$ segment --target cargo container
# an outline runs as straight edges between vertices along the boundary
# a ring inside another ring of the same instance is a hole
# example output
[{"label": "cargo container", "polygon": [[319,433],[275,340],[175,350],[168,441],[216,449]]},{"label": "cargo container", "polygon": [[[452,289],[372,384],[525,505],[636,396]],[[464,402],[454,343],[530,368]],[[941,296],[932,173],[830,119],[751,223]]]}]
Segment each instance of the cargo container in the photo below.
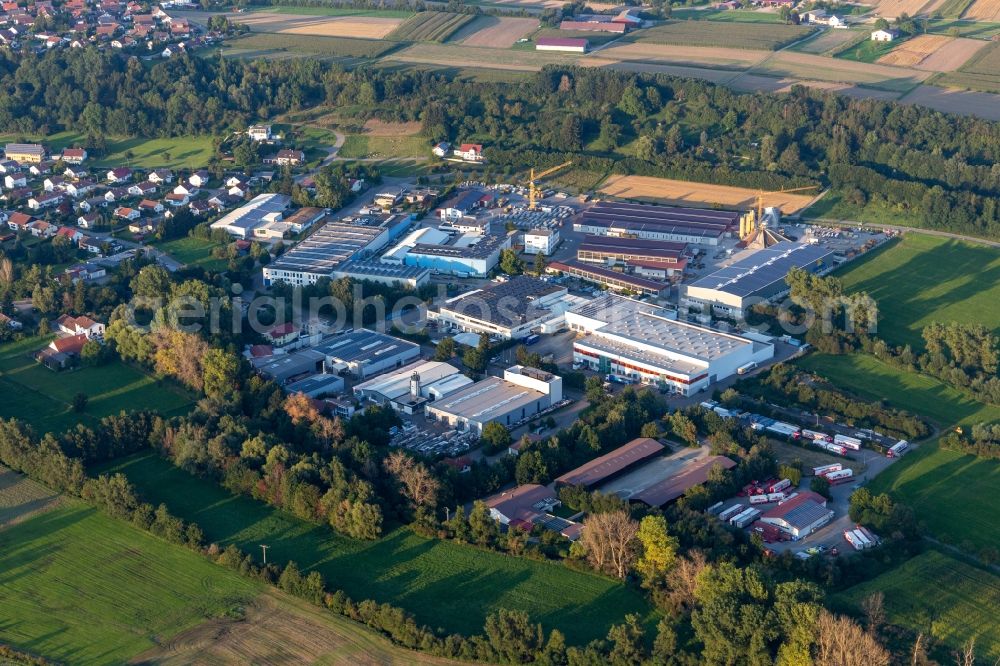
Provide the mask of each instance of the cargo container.
[{"label": "cargo container", "polygon": [[890,458],[894,458],[899,457],[907,451],[909,447],[909,442],[902,440],[888,449],[886,456]]},{"label": "cargo container", "polygon": [[768,489],[768,493],[777,493],[785,490],[791,487],[792,483],[789,479],[783,479],[771,484]]},{"label": "cargo container", "polygon": [[833,439],[830,435],[820,432],[806,429],[802,431],[802,437],[808,439],[814,440],[815,441],[832,442]]},{"label": "cargo container", "polygon": [[853,470],[848,468],[836,471],[829,472],[823,475],[829,481],[830,485],[836,485],[848,482],[853,479]]},{"label": "cargo container", "polygon": [[716,503],[709,507],[706,511],[711,515],[716,515],[721,512],[723,505],[722,501]]},{"label": "cargo container", "polygon": [[748,498],[751,505],[765,504],[769,502],[767,494],[761,494],[759,495],[752,495]]},{"label": "cargo container", "polygon": [[773,493],[769,493],[767,496],[769,503],[780,502],[785,499],[785,493],[781,492],[777,492]]},{"label": "cargo container", "polygon": [[736,504],[720,512],[718,516],[720,520],[725,522],[730,520],[732,518],[745,510],[745,508],[740,504]]},{"label": "cargo container", "polygon": [[761,514],[759,510],[751,508],[733,518],[730,522],[736,527],[741,529],[746,527],[758,519]]},{"label": "cargo container", "polygon": [[765,430],[773,434],[793,439],[800,437],[800,429],[797,427],[787,423],[777,421],[765,426]]},{"label": "cargo container", "polygon": [[843,470],[843,465],[840,463],[831,464],[815,467],[813,469],[813,475],[818,476],[824,475],[829,472],[838,471]]},{"label": "cargo container", "polygon": [[859,439],[840,434],[834,436],[834,443],[845,447],[851,450],[859,451],[862,446],[862,441]]}]

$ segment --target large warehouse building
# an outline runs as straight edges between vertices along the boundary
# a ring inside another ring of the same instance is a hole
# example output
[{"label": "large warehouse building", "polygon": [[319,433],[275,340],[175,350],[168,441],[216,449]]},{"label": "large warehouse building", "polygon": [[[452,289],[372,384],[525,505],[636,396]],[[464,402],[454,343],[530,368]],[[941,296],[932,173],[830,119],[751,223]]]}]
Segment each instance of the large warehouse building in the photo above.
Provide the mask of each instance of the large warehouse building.
[{"label": "large warehouse building", "polygon": [[683,268],[686,263],[683,254],[686,247],[686,243],[592,235],[587,235],[577,249],[577,259],[584,262],[617,265],[631,264],[636,261],[659,262],[670,266]]},{"label": "large warehouse building", "polygon": [[828,524],[834,518],[834,511],[828,508],[826,499],[816,493],[809,491],[802,491],[783,501],[776,507],[768,511],[761,516],[760,521],[775,526],[797,539],[808,535]]},{"label": "large warehouse building", "polygon": [[255,229],[267,223],[281,220],[285,211],[291,203],[291,196],[275,193],[265,193],[256,196],[248,203],[235,209],[210,225],[213,230],[221,229],[233,236],[242,239],[252,238]]},{"label": "large warehouse building", "polygon": [[738,229],[741,213],[732,211],[660,206],[628,203],[601,202],[580,214],[573,222],[574,231],[601,236],[624,237],[704,245],[717,245],[724,236]]},{"label": "large warehouse building", "polygon": [[508,427],[513,427],[562,401],[562,377],[536,369],[522,366],[513,366],[505,370],[503,378],[489,377],[450,394],[442,399],[427,404],[425,412],[430,419],[444,422],[459,430],[469,430],[481,433],[486,422],[494,421]]},{"label": "large warehouse building", "polygon": [[569,296],[567,288],[525,276],[517,276],[505,282],[492,284],[450,299],[428,312],[428,318],[439,322],[443,327],[468,332],[495,335],[505,339],[519,339],[527,337],[536,329],[542,329],[546,322],[561,317],[566,310],[581,303],[581,298]]},{"label": "large warehouse building", "polygon": [[661,454],[666,448],[663,444],[653,438],[637,438],[614,450],[562,475],[555,480],[556,486],[566,485],[581,486],[589,489],[614,477],[635,466]]},{"label": "large warehouse building", "polygon": [[835,250],[822,245],[798,243],[783,241],[765,249],[761,249],[682,288],[682,304],[711,307],[715,314],[740,319],[753,304],[777,297],[788,291],[784,278],[792,268],[800,268],[816,273],[824,273],[834,268],[833,257]]},{"label": "large warehouse building", "polygon": [[596,371],[644,383],[663,385],[682,395],[692,395],[717,381],[735,374],[740,367],[752,362],[763,362],[773,357],[774,349],[772,345],[675,320],[666,312],[656,306],[611,294],[607,294],[565,313],[567,327],[583,335],[574,341],[574,361]]},{"label": "large warehouse building", "polygon": [[546,267],[546,272],[572,276],[585,281],[601,285],[613,291],[659,296],[670,288],[670,284],[661,280],[651,279],[639,274],[633,274],[614,270],[598,265],[569,260],[550,262]]},{"label": "large warehouse building", "polygon": [[458,369],[448,363],[431,361],[419,361],[357,385],[353,389],[355,397],[382,405],[388,404],[398,411],[410,414],[416,413],[428,402],[433,402],[449,395],[474,382]]},{"label": "large warehouse building", "polygon": [[[336,278],[338,269],[344,274],[344,265],[352,259],[362,259],[369,256],[400,236],[411,224],[412,216],[405,214],[372,215],[327,222],[307,238],[263,269],[264,282],[267,287],[276,282],[283,282],[297,286],[315,284],[320,278]],[[381,281],[393,281],[393,276],[380,276],[362,266],[368,273],[368,277],[359,275],[359,279],[375,279]],[[397,276],[400,281],[421,279],[419,275]]]}]

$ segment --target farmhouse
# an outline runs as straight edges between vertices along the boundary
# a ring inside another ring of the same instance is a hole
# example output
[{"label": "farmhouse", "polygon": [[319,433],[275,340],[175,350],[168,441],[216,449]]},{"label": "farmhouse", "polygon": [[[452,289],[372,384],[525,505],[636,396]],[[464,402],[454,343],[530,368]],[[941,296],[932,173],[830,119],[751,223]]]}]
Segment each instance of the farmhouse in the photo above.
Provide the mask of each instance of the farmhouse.
[{"label": "farmhouse", "polygon": [[535,41],[535,49],[541,51],[555,51],[579,53],[586,53],[589,47],[589,43],[587,39],[566,38],[540,37]]},{"label": "farmhouse", "polygon": [[513,427],[562,401],[562,378],[538,369],[521,366],[512,366],[504,371],[503,378],[491,376],[460,389],[439,400],[427,404],[425,411],[427,418],[446,423],[451,427],[463,431],[468,430],[481,434],[485,424],[492,421],[509,427]]},{"label": "farmhouse", "polygon": [[41,144],[22,144],[14,143],[12,144],[6,144],[4,152],[7,159],[13,160],[19,163],[38,163],[44,160],[46,155],[46,150]]},{"label": "farmhouse", "polygon": [[710,308],[717,315],[741,319],[752,305],[773,299],[789,291],[784,279],[792,268],[799,268],[820,274],[827,272],[834,267],[833,258],[835,252],[831,247],[783,241],[775,244],[768,248],[760,249],[682,288],[682,303],[691,306]]},{"label": "farmhouse", "polygon": [[49,346],[39,351],[35,356],[36,360],[51,369],[56,370],[67,367],[74,359],[78,357],[89,340],[87,336],[82,334],[54,339]]},{"label": "farmhouse", "polygon": [[774,508],[763,514],[759,520],[764,523],[776,526],[796,539],[809,535],[829,523],[834,515],[834,511],[827,508],[827,500],[816,493],[809,491],[802,491],[781,502]]},{"label": "farmhouse", "polygon": [[660,385],[682,395],[692,395],[718,381],[736,373],[737,369],[750,362],[764,362],[775,354],[773,345],[757,342],[740,336],[677,321],[674,314],[656,306],[611,294],[607,294],[566,312],[566,323],[569,328],[584,335],[573,342],[574,362],[595,371],[624,378],[629,381]]},{"label": "farmhouse", "polygon": [[288,149],[281,149],[274,156],[266,157],[262,160],[264,164],[274,164],[280,166],[296,166],[304,163],[305,159],[304,152],[300,150]]},{"label": "farmhouse", "polygon": [[898,38],[900,34],[898,30],[890,28],[891,29],[879,29],[871,32],[871,40],[879,42],[891,42]]},{"label": "farmhouse", "polygon": [[71,335],[84,335],[87,339],[103,337],[105,330],[105,325],[85,316],[75,317],[63,314],[55,322],[59,331]]},{"label": "farmhouse", "polygon": [[464,143],[454,150],[454,155],[465,162],[480,163],[484,161],[483,152],[483,146],[479,144]]},{"label": "farmhouse", "polygon": [[524,232],[524,252],[527,254],[542,254],[548,256],[554,252],[560,241],[560,236],[557,229],[534,229]]}]

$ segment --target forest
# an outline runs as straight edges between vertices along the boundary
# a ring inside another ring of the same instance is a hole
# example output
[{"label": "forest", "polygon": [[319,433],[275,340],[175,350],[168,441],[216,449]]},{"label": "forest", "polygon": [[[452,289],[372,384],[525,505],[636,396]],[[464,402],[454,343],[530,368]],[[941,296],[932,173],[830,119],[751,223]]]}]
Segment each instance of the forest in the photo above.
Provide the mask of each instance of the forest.
[{"label": "forest", "polygon": [[209,134],[220,136],[282,113],[327,105],[386,120],[420,121],[429,146],[437,140],[482,140],[492,167],[509,170],[573,160],[579,167],[597,171],[656,175],[768,188],[817,183],[831,186],[852,205],[879,204],[907,214],[913,225],[993,237],[1000,236],[1000,124],[974,118],[952,116],[920,107],[873,100],[860,100],[798,87],[787,94],[739,93],[710,83],[667,76],[552,66],[518,83],[466,81],[430,71],[389,71],[363,67],[352,70],[314,61],[229,61],[220,57],[188,55],[150,64],[118,54],[85,49],[24,56],[0,55],[0,125],[26,136],[73,129],[98,146],[104,136],[164,136]]}]

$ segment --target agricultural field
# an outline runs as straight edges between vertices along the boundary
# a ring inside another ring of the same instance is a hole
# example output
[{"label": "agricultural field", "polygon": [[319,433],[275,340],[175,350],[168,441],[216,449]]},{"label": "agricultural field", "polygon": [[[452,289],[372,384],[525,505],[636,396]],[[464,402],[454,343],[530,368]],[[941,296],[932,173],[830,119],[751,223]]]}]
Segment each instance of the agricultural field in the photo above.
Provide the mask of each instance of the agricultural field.
[{"label": "agricultural field", "polygon": [[60,496],[41,485],[5,467],[0,466],[0,530],[25,520],[35,515],[52,509],[62,504]]},{"label": "agricultural field", "polygon": [[529,51],[513,49],[506,50],[451,44],[418,43],[389,54],[383,59],[383,64],[399,62],[420,65],[431,65],[453,69],[457,71],[468,69],[493,69],[530,72],[538,71],[548,64],[572,64],[578,61],[585,63],[580,54]]},{"label": "agricultural field", "polygon": [[[168,138],[120,138],[106,137],[106,154],[89,158],[86,165],[93,167],[114,167],[128,164],[135,168],[157,168],[164,167],[176,169],[205,167],[213,155],[212,139],[208,136],[183,136]],[[33,141],[44,143],[49,150],[55,152],[68,147],[85,145],[85,136],[81,133],[69,131],[45,136],[28,136],[0,134],[0,142]]]},{"label": "agricultural field", "polygon": [[878,302],[879,310],[878,334],[892,344],[909,344],[916,349],[922,349],[921,329],[933,321],[980,323],[1000,333],[1000,309],[996,305],[1000,296],[1000,253],[997,249],[913,232],[905,234],[900,240],[846,265],[836,274],[843,280],[846,291],[866,291]]},{"label": "agricultural field", "polygon": [[226,571],[182,547],[170,544],[128,525],[105,516],[75,500],[64,500],[64,505],[34,515],[0,532],[5,547],[0,551],[0,587],[4,601],[0,606],[0,641],[61,662],[79,664],[118,664],[212,618],[222,617],[247,605],[261,592],[259,585]]},{"label": "agricultural field", "polygon": [[192,237],[185,237],[156,244],[157,249],[166,253],[180,263],[192,267],[197,266],[209,271],[225,270],[228,264],[225,260],[212,257],[211,251],[223,244],[213,241]]},{"label": "agricultural field", "polygon": [[291,57],[302,57],[333,58],[337,57],[356,58],[375,58],[398,46],[394,42],[342,37],[333,37],[313,35],[297,35],[270,33],[251,33],[245,36],[228,41],[221,52],[227,57],[250,58],[281,59]]},{"label": "agricultural field", "polygon": [[924,34],[906,41],[878,59],[878,63],[909,67],[938,72],[949,72],[959,69],[982,48],[988,44],[984,41],[964,38],[958,38],[942,35]]},{"label": "agricultural field", "polygon": [[995,36],[1000,34],[1000,23],[979,21],[971,21],[959,19],[929,19],[927,23],[927,32],[933,34],[948,34],[954,36],[978,39],[989,41]]},{"label": "agricultural field", "polygon": [[[993,84],[995,93],[974,91],[940,87],[936,85],[921,85],[900,100],[906,103],[918,104],[946,113],[955,113],[983,118],[989,120],[1000,121],[1000,79],[994,79],[995,84],[984,83],[981,79],[972,84],[987,87]],[[940,82],[935,78],[935,84]]]},{"label": "agricultural field", "polygon": [[766,52],[742,49],[715,47],[680,46],[664,44],[638,43],[617,43],[606,48],[584,61],[587,65],[594,66],[625,62],[656,64],[690,65],[733,70],[744,70],[760,61],[768,55]]},{"label": "agricultural field", "polygon": [[413,16],[415,12],[407,10],[372,9],[337,7],[332,7],[319,5],[311,6],[298,6],[272,5],[252,12],[254,14],[238,13],[226,15],[232,20],[245,23],[247,18],[257,13],[315,16],[333,16],[376,17],[405,19]]},{"label": "agricultural field", "polygon": [[852,61],[841,57],[832,58],[789,51],[780,51],[753,69],[751,73],[796,79],[802,81],[817,81],[865,86],[890,92],[907,92],[928,78],[932,73],[915,69]]},{"label": "agricultural field", "polygon": [[344,144],[338,152],[338,157],[350,159],[381,159],[427,157],[431,146],[424,137],[410,136],[380,136],[361,134],[353,134],[347,136]]},{"label": "agricultural field", "polygon": [[1000,407],[983,404],[966,393],[951,387],[931,376],[903,371],[866,354],[834,355],[813,353],[797,361],[796,365],[802,369],[828,379],[838,386],[848,390],[867,400],[884,400],[893,406],[933,420],[942,428],[959,424],[967,426],[977,423],[1000,421]]},{"label": "agricultural field", "polygon": [[814,29],[804,26],[777,24],[735,23],[700,21],[668,22],[668,23],[637,32],[626,40],[640,43],[665,44],[695,46],[717,46],[746,49],[775,50],[806,37]]},{"label": "agricultural field", "polygon": [[345,590],[352,598],[392,602],[412,612],[418,621],[450,631],[473,633],[481,631],[485,615],[499,607],[524,610],[548,629],[559,628],[573,645],[606,636],[609,627],[631,611],[652,620],[649,606],[639,593],[603,576],[575,571],[560,564],[524,560],[448,542],[421,538],[406,528],[396,529],[375,542],[354,541],[334,534],[329,528],[308,524],[251,499],[233,496],[213,482],[190,475],[150,452],[133,456],[96,471],[125,473],[149,502],[166,504],[175,514],[198,523],[211,541],[226,545],[232,542],[257,556],[260,542],[269,544],[268,559],[279,562],[294,559],[304,570],[319,570],[331,584]]},{"label": "agricultural field", "polygon": [[943,35],[921,35],[904,41],[887,53],[878,58],[878,63],[909,67],[918,65],[952,40],[948,37]]},{"label": "agricultural field", "polygon": [[965,11],[974,0],[932,0],[925,8],[925,13],[939,16],[947,18],[960,18]]},{"label": "agricultural field", "polygon": [[380,39],[385,37],[402,24],[406,19],[402,17],[379,16],[351,14],[334,16],[326,15],[311,15],[295,13],[259,11],[243,15],[238,19],[240,23],[247,26],[252,32],[371,39]]},{"label": "agricultural field", "polygon": [[[744,208],[755,203],[757,191],[746,188],[652,177],[613,175],[604,182],[599,191],[603,194],[622,198],[683,205],[699,204],[717,205]],[[807,206],[814,196],[798,194],[773,194],[764,196],[764,206],[777,206],[786,214],[792,214]]]},{"label": "agricultural field", "polygon": [[[0,395],[17,398],[0,400],[0,418],[17,418],[28,422],[40,433],[66,430],[78,423],[93,425],[99,418],[121,412],[148,409],[167,415],[185,413],[193,403],[193,396],[176,385],[153,377],[118,360],[101,366],[56,373],[37,363],[32,357],[35,351],[47,345],[50,339],[28,338],[21,341],[0,346]],[[88,405],[83,413],[73,412],[72,400],[78,392],[88,395]]]},{"label": "agricultural field", "polygon": [[889,55],[895,50],[902,47],[906,42],[901,40],[895,40],[892,42],[878,42],[874,41],[869,38],[860,40],[846,48],[838,50],[835,55],[838,58],[865,63],[872,63],[878,61]]},{"label": "agricultural field", "polygon": [[1000,93],[1000,43],[993,43],[980,50],[956,71],[951,72],[942,77],[935,79],[935,83],[947,86],[987,92]]},{"label": "agricultural field", "polygon": [[1000,20],[1000,0],[974,0],[969,8],[962,14],[962,18],[986,21],[996,21]]},{"label": "agricultural field", "polygon": [[855,40],[867,38],[868,32],[859,33],[852,30],[827,30],[819,33],[814,37],[795,45],[792,50],[804,53],[819,55],[832,55]]},{"label": "agricultural field", "polygon": [[388,37],[396,41],[410,41],[445,42],[464,26],[472,22],[475,17],[469,14],[461,14],[442,12],[425,11],[415,15],[394,30]]},{"label": "agricultural field", "polygon": [[958,649],[971,638],[975,638],[978,656],[991,661],[1000,658],[1000,625],[995,621],[1000,614],[1000,577],[984,569],[969,564],[957,557],[935,550],[929,550],[868,582],[852,587],[834,597],[834,603],[843,604],[860,613],[862,601],[873,592],[883,592],[888,621],[916,632],[926,632],[949,648]]},{"label": "agricultural field", "polygon": [[520,39],[525,37],[539,28],[539,20],[532,18],[498,17],[483,15],[470,22],[452,35],[451,41],[469,46],[499,48],[508,48],[512,46]]},{"label": "agricultural field", "polygon": [[883,17],[891,21],[901,15],[906,14],[911,17],[919,14],[924,7],[928,5],[929,0],[879,0],[875,5],[873,13],[878,16]]}]

